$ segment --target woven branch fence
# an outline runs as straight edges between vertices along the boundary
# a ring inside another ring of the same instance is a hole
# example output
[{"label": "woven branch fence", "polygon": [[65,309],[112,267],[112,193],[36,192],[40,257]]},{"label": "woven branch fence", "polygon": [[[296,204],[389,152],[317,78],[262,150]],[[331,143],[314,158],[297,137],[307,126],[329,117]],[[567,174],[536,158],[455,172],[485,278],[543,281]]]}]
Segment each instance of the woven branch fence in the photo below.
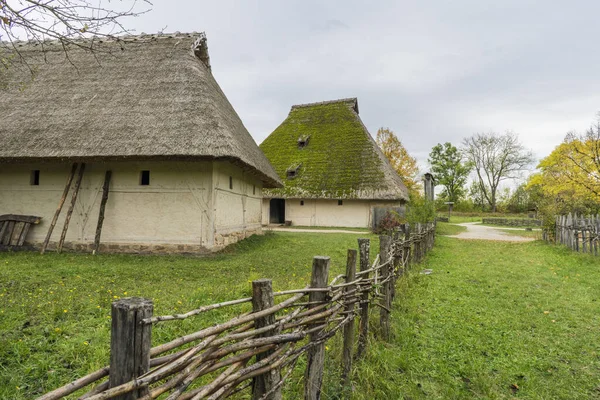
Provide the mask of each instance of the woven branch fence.
[{"label": "woven branch fence", "polygon": [[[556,217],[556,224],[554,234],[554,239],[556,243],[562,244],[577,252],[589,253],[598,256],[600,233],[600,215],[581,216],[576,214],[569,214]],[[549,231],[545,230],[543,233],[543,239],[547,241],[551,241],[551,236]]]},{"label": "woven branch fence", "polygon": [[[271,280],[261,279],[252,282],[252,297],[204,306],[184,314],[152,316],[153,306],[151,299],[127,298],[112,303],[111,353],[109,365],[42,396],[38,400],[60,399],[95,384],[90,390],[78,398],[90,400],[113,399],[154,399],[160,397],[170,400],[223,399],[246,391],[254,399],[282,399],[282,386],[290,376],[300,357],[306,355],[306,369],[304,375],[304,399],[320,399],[324,372],[325,343],[339,333],[343,335],[340,384],[344,387],[350,387],[352,361],[364,355],[369,335],[369,313],[379,312],[379,334],[384,341],[390,339],[390,317],[397,279],[414,263],[418,263],[434,245],[435,223],[402,225],[393,236],[380,236],[380,248],[374,262],[370,264],[370,239],[358,239],[359,250],[348,250],[346,273],[329,280],[330,257],[313,257],[311,284],[302,289],[273,292]],[[212,310],[251,302],[252,311],[151,348],[151,331],[154,324],[183,320]],[[354,325],[355,319],[359,319],[358,330]]]}]

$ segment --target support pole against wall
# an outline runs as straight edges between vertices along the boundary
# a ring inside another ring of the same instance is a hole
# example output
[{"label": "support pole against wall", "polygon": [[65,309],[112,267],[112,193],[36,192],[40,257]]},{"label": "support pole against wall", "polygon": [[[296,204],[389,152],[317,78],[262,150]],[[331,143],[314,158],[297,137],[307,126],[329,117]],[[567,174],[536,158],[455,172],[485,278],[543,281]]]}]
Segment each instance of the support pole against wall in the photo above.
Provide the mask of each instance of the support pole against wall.
[{"label": "support pole against wall", "polygon": [[75,206],[78,194],[83,176],[85,168],[85,163],[81,163],[77,180],[75,185],[74,190],[69,208],[67,212],[63,229],[59,243],[58,242],[57,252],[61,253],[64,242],[73,210]]},{"label": "support pole against wall", "polygon": [[108,170],[106,172],[103,187],[103,192],[100,207],[98,221],[95,236],[93,255],[99,251],[101,234],[104,218],[105,208],[108,198],[110,181],[112,175],[112,171]]},{"label": "support pole against wall", "polygon": [[73,163],[71,170],[66,183],[64,191],[60,200],[56,211],[49,227],[49,229],[41,249],[41,254],[44,254],[46,250],[54,228],[63,206],[67,196],[78,165],[77,163]]}]

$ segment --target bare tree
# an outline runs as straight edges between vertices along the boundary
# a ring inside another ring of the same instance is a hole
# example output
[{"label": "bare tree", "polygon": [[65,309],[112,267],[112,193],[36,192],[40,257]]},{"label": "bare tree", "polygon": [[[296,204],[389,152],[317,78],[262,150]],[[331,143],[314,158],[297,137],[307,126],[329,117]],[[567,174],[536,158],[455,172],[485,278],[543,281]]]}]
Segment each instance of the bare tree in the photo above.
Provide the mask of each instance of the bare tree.
[{"label": "bare tree", "polygon": [[114,38],[130,31],[122,24],[126,18],[137,16],[148,11],[151,4],[148,0],[128,0],[108,2],[112,7],[104,6],[102,0],[0,0],[0,67],[8,68],[15,54],[22,58],[16,43],[20,40],[27,40],[36,42],[43,46],[45,40],[55,40],[61,43],[66,54],[68,44],[89,51],[94,51],[97,40],[90,40],[82,41],[83,38]]},{"label": "bare tree", "polygon": [[502,135],[492,132],[485,134],[478,133],[464,140],[462,151],[472,164],[477,175],[477,184],[486,201],[490,205],[492,212],[496,212],[498,186],[502,180],[519,178],[522,172],[528,168],[534,161],[533,154],[520,143],[516,134],[510,131]]}]

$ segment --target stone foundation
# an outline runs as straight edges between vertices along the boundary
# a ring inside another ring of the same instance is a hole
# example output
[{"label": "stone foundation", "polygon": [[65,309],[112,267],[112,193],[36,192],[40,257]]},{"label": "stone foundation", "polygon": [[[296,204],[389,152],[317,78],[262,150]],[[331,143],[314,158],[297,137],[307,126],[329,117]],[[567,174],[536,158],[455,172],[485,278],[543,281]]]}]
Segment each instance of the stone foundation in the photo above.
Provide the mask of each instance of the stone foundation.
[{"label": "stone foundation", "polygon": [[241,240],[245,239],[251,236],[256,234],[261,235],[263,234],[262,227],[260,226],[255,229],[235,232],[225,233],[217,233],[214,237],[215,249],[218,250],[222,249]]}]

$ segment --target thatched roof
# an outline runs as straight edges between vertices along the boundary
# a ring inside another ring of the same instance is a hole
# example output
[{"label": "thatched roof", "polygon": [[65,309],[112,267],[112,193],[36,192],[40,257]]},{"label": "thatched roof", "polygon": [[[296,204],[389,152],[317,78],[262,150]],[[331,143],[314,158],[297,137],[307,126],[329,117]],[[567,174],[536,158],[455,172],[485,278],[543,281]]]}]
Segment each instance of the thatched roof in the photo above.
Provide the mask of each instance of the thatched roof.
[{"label": "thatched roof", "polygon": [[408,192],[401,179],[391,166],[362,122],[358,114],[358,104],[356,98],[338,100],[292,106],[287,118],[260,146],[284,182],[285,188],[266,191],[266,197],[296,198],[365,199],[408,200]]},{"label": "thatched roof", "polygon": [[247,130],[215,80],[210,69],[206,40],[203,34],[179,34],[147,35],[100,43],[93,54],[75,45],[66,53],[59,42],[46,42],[42,45],[26,42],[17,45],[10,69],[0,75],[0,162],[72,159],[163,159],[168,160],[221,159],[233,162],[259,177],[267,187],[281,187],[281,181]]}]

